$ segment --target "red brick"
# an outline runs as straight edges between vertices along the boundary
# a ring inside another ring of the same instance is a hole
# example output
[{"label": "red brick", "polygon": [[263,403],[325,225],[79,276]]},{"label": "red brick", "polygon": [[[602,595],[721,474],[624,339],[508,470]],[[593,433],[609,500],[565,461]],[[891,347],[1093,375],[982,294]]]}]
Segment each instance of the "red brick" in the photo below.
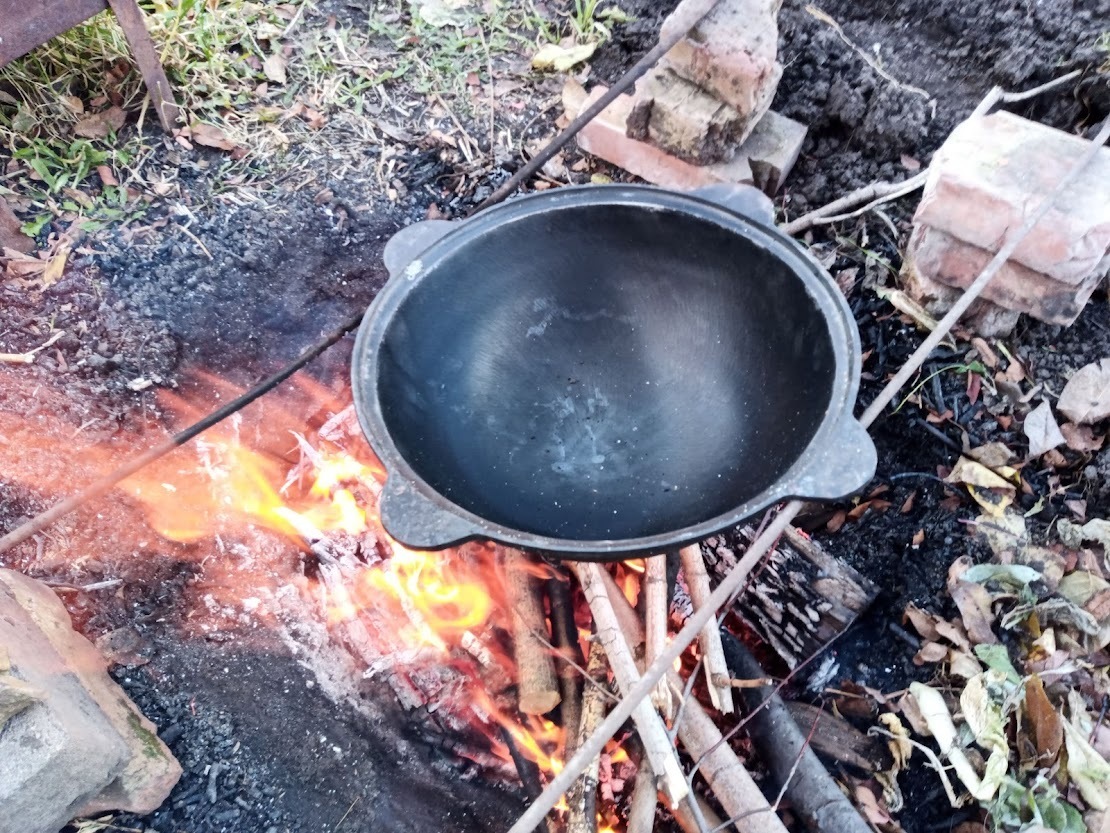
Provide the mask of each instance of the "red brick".
[{"label": "red brick", "polygon": [[[769,108],[782,72],[782,66],[776,61],[778,40],[777,16],[780,0],[719,0],[714,7],[665,57],[666,64],[678,74],[735,108],[741,116],[749,119],[752,127]],[[661,40],[672,36],[689,0],[684,0],[664,22],[660,34]]]},{"label": "red brick", "polygon": [[[749,160],[759,161],[765,170],[770,171],[771,183],[757,183],[772,193],[784,179],[796,160],[806,133],[805,126],[773,112],[768,113],[757,129],[740,148],[736,156],[731,161],[705,166],[698,166],[679,159],[650,144],[630,138],[626,134],[625,124],[633,103],[632,96],[620,97],[579,133],[578,144],[585,151],[601,158],[653,184],[678,190],[685,190],[716,183],[735,183],[756,184]],[[592,91],[581,109],[586,108],[606,91],[600,85]]]},{"label": "red brick", "polygon": [[[915,224],[929,226],[982,250],[996,251],[1009,232],[1019,228],[1044,195],[1052,190],[1090,145],[1085,140],[1003,111],[988,116],[969,119],[957,127],[934,156],[923,197],[915,217]],[[1110,149],[1103,149],[1082,177],[1059,200],[1019,246],[1012,260],[1048,277],[1075,286],[1084,286],[1110,247]]]},{"label": "red brick", "polygon": [[[904,273],[911,281],[910,291],[921,300],[944,301],[947,309],[955,297],[948,297],[931,284],[935,282],[950,287],[964,288],[974,281],[993,256],[992,252],[960,241],[951,235],[924,225],[917,225],[914,230],[907,248]],[[983,298],[1009,310],[1026,313],[1046,322],[1063,325],[1072,324],[1103,277],[1098,273],[1093,273],[1080,285],[1068,285],[1012,261],[1005,264],[983,293]],[[949,289],[953,296],[958,295],[958,289]]]}]

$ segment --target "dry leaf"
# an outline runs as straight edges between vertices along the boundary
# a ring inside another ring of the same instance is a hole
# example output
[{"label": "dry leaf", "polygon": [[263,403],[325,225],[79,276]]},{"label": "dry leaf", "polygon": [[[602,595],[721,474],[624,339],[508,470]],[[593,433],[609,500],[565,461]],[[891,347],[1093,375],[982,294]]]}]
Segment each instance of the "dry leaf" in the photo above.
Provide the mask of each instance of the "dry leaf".
[{"label": "dry leaf", "polygon": [[1085,453],[1095,452],[1101,449],[1106,437],[1097,434],[1090,426],[1077,424],[1068,422],[1059,428],[1064,437],[1068,447],[1078,452]]},{"label": "dry leaf", "polygon": [[195,123],[188,128],[193,141],[204,146],[229,151],[233,150],[238,146],[226,134],[223,130],[216,126],[199,123]]},{"label": "dry leaf", "polygon": [[55,253],[48,262],[42,276],[42,281],[44,286],[49,286],[57,282],[62,277],[72,244],[67,242],[59,246]]},{"label": "dry leaf", "polygon": [[[981,463],[962,456],[944,482],[962,484],[988,489],[1013,490],[1015,486],[991,469]],[[1008,476],[1012,470],[1005,470]]]},{"label": "dry leaf", "polygon": [[935,623],[939,618],[919,608],[911,603],[907,607],[903,616],[903,623],[910,622],[921,637],[928,640],[938,640],[940,636]]},{"label": "dry leaf", "polygon": [[266,77],[269,81],[285,85],[287,82],[287,74],[286,69],[287,63],[286,59],[279,51],[271,54],[263,61],[263,71]]},{"label": "dry leaf", "polygon": [[1063,743],[1063,731],[1062,720],[1056,710],[1048,699],[1041,680],[1037,674],[1032,674],[1025,685],[1025,709],[1027,718],[1032,730],[1034,744],[1037,750],[1039,763],[1046,766],[1054,761]]},{"label": "dry leaf", "polygon": [[949,591],[960,612],[961,618],[970,640],[973,644],[994,644],[999,641],[992,629],[994,618],[991,606],[991,597],[982,585],[957,579],[949,583]]},{"label": "dry leaf", "polygon": [[96,169],[99,177],[101,180],[104,186],[118,186],[119,183],[112,170],[108,165],[99,165]]},{"label": "dry leaf", "polygon": [[1078,788],[1083,799],[1095,810],[1110,810],[1110,764],[1090,745],[1085,736],[1068,721],[1062,722],[1068,759],[1067,768],[1070,779]]},{"label": "dry leaf", "polygon": [[108,137],[112,133],[118,132],[123,126],[126,120],[126,112],[121,108],[114,105],[106,110],[87,115],[78,121],[74,127],[74,134],[79,137],[91,139],[102,139]]},{"label": "dry leaf", "polygon": [[556,44],[546,44],[532,57],[532,68],[541,71],[549,71],[564,72],[591,57],[598,46],[595,42],[566,47]]},{"label": "dry leaf", "polygon": [[1100,362],[1089,364],[1079,370],[1066,384],[1057,404],[1058,409],[1075,423],[1086,424],[1097,422],[1110,416],[1110,358],[1104,358]]},{"label": "dry leaf", "polygon": [[1066,439],[1062,433],[1047,401],[1042,401],[1026,418],[1023,425],[1023,430],[1030,442],[1029,457],[1038,457],[1050,450],[1066,443]]},{"label": "dry leaf", "polygon": [[876,826],[888,824],[892,821],[891,817],[881,805],[874,792],[865,785],[861,784],[856,786],[854,791],[857,804],[871,823]]},{"label": "dry leaf", "polygon": [[0,249],[11,249],[23,255],[34,251],[35,247],[34,241],[29,237],[23,234],[21,230],[21,223],[4,200],[0,199]]},{"label": "dry leaf", "polygon": [[937,642],[925,642],[913,658],[914,665],[920,666],[926,663],[938,663],[945,659],[948,655],[949,650],[947,646]]}]

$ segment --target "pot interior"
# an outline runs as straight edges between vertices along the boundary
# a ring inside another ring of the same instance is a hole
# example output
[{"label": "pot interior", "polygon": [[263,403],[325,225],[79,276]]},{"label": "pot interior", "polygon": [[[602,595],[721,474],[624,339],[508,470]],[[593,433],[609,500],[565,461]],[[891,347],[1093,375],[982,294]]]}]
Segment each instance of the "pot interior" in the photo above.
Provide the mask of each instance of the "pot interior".
[{"label": "pot interior", "polygon": [[443,241],[448,253],[434,260],[396,311],[380,344],[377,396],[393,443],[419,476],[447,499],[496,525],[555,538],[596,541],[652,536],[697,524],[733,510],[761,494],[799,458],[822,423],[833,389],[835,354],[822,311],[787,263],[737,230],[686,212],[619,203],[568,206],[518,218],[467,238],[465,229]]}]

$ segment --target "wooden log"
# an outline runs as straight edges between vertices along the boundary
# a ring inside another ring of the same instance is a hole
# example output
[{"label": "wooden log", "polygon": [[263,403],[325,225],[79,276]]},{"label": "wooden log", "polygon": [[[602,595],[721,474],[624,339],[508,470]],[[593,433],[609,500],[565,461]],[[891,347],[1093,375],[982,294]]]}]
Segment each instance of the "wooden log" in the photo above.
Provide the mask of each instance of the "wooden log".
[{"label": "wooden log", "polygon": [[[771,773],[772,782],[788,799],[792,808],[813,833],[867,833],[872,829],[841,790],[818,759],[807,739],[809,727],[804,731],[793,721],[787,708],[771,687],[743,690],[742,695],[752,713],[747,727],[748,733]],[[760,665],[742,643],[729,635],[725,640],[726,651],[731,665],[738,675],[757,679],[764,674]]]},{"label": "wooden log", "polygon": [[[649,664],[661,653],[665,645],[668,626],[668,612],[669,606],[666,555],[655,555],[645,559],[645,573],[643,581],[643,601],[646,629],[645,661]],[[652,694],[651,702],[669,724],[674,718],[676,703],[668,684],[665,680],[660,680]]]},{"label": "wooden log", "polygon": [[[600,641],[595,637],[590,647],[586,668],[587,674],[602,686],[586,685],[583,695],[580,720],[576,735],[576,743],[590,736],[603,719],[605,711],[605,692],[608,669],[605,657],[605,651]],[[567,793],[568,816],[567,821],[567,833],[597,833],[597,815],[596,806],[600,761],[600,756],[596,756]]]},{"label": "wooden log", "polygon": [[[638,681],[640,672],[623,634],[601,574],[605,572],[599,565],[591,562],[579,562],[572,565],[581,585],[594,618],[597,634],[604,647],[619,690],[624,694]],[[658,779],[660,787],[672,808],[688,794],[689,789],[675,750],[660,716],[653,708],[649,700],[643,700],[633,712],[633,720],[652,769]],[[619,591],[617,595],[635,620],[640,621]]]},{"label": "wooden log", "polygon": [[539,715],[547,714],[558,705],[561,699],[559,680],[556,674],[554,660],[550,652],[547,625],[542,598],[543,582],[536,568],[529,562],[528,557],[518,551],[503,549],[500,560],[510,607],[514,654],[518,677],[519,710],[524,714]]},{"label": "wooden log", "polygon": [[[771,644],[791,669],[816,653],[848,627],[875,599],[879,588],[844,561],[829,554],[824,548],[791,526],[751,579],[749,589],[738,598],[734,608],[757,633]],[[724,577],[739,560],[755,535],[753,527],[742,528],[704,541],[700,549],[710,570],[718,579]]]},{"label": "wooden log", "polygon": [[[705,831],[717,831],[724,828],[724,823],[717,814],[701,796],[693,793],[674,812],[675,820],[685,833],[705,833]],[[701,815],[702,825],[697,818],[693,806],[696,801],[697,810]]]},{"label": "wooden log", "polygon": [[[732,714],[735,710],[731,687],[728,683],[729,675],[721,643],[720,629],[715,618],[707,623],[699,636],[699,645],[702,655],[702,662],[707,679],[710,698],[715,708],[724,714]],[[693,605],[697,609],[707,604],[712,591],[704,559],[699,545],[695,544],[681,549],[680,554],[687,585]]]}]

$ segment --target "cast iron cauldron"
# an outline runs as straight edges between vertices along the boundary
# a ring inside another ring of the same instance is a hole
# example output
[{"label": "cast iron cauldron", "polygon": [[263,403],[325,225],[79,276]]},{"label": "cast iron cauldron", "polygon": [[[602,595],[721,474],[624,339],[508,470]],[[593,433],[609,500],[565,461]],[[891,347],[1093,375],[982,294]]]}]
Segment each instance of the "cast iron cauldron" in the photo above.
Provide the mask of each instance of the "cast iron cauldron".
[{"label": "cast iron cauldron", "polygon": [[384,257],[392,278],[371,305],[359,331],[353,362],[354,402],[365,433],[389,474],[380,504],[383,525],[398,541],[415,548],[437,549],[478,537],[576,558],[608,560],[678,547],[723,530],[787,497],[840,498],[866,485],[875,470],[875,448],[852,414],[860,367],[858,335],[849,309],[830,276],[773,225],[753,189],[683,194],[637,185],[561,189],[510,201],[460,223],[431,221],[405,228],[390,241]]}]

